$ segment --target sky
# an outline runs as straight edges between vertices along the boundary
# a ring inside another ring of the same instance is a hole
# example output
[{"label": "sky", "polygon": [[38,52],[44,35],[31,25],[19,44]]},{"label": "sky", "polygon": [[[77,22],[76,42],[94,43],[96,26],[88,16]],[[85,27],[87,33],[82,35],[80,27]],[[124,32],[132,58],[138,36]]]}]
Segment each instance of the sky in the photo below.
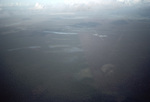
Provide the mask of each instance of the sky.
[{"label": "sky", "polygon": [[[125,14],[122,16],[125,16],[126,12],[130,13],[131,15],[132,11],[134,11],[133,14],[135,16],[134,14],[137,13],[141,14],[140,16],[146,15],[149,19],[150,17],[150,15],[148,14],[147,14],[150,9],[150,0],[0,0],[0,11],[1,13],[0,18],[3,17],[5,17],[5,15],[8,15],[8,12],[4,12],[5,8],[5,6],[13,6],[11,7],[20,6],[29,6],[28,9],[31,10],[41,10],[45,9],[52,10],[57,11],[55,10],[68,11],[87,11],[91,10],[92,11],[107,10],[106,12],[110,14],[109,15],[115,12],[119,12],[118,11],[122,14]],[[106,14],[105,11],[102,13],[105,14]]]},{"label": "sky", "polygon": [[45,4],[54,3],[63,3],[72,4],[85,3],[83,4],[92,3],[107,4],[114,3],[118,3],[129,4],[133,4],[145,2],[150,2],[150,0],[0,0],[1,3],[8,3],[6,4],[12,3],[16,3],[17,2],[25,4],[29,4],[36,3],[36,2]]},{"label": "sky", "polygon": [[4,6],[16,6],[31,5],[36,6],[37,9],[41,9],[45,6],[49,6],[52,5],[58,8],[59,5],[60,7],[60,5],[64,7],[69,6],[69,8],[81,8],[86,7],[91,8],[96,7],[101,8],[105,8],[105,6],[113,7],[116,8],[114,7],[130,6],[139,5],[147,3],[150,3],[150,0],[0,0],[0,7],[2,9],[1,7]]}]

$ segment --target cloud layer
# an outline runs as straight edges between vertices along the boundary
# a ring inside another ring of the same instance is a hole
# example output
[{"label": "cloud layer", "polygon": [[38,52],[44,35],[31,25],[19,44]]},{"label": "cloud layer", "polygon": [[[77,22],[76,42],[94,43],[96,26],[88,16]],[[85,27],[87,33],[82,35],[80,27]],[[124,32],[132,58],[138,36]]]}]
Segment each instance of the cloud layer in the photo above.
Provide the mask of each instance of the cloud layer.
[{"label": "cloud layer", "polygon": [[59,5],[57,4],[72,5],[80,5],[78,4],[86,5],[90,5],[94,4],[101,5],[110,5],[114,4],[121,3],[125,5],[131,5],[139,3],[148,2],[150,2],[150,0],[31,0],[33,1],[29,0],[21,0],[23,1],[15,0],[1,0],[0,3],[1,4],[18,5],[22,4],[23,5],[32,4],[32,5],[38,2],[38,3],[46,5],[54,4]]},{"label": "cloud layer", "polygon": [[[19,14],[17,15],[22,14],[26,15],[25,12],[20,12],[18,9],[22,10],[27,12],[32,14],[34,10],[45,10],[45,14],[53,14],[51,13],[57,14],[58,12],[62,14],[64,14],[64,12],[70,12],[87,11],[98,12],[94,14],[102,14],[102,16],[106,16],[105,15],[109,17],[115,16],[120,17],[129,17],[129,14],[131,17],[131,15],[135,17],[146,15],[146,17],[149,17],[148,10],[150,10],[149,3],[150,5],[150,0],[34,0],[30,1],[28,0],[24,1],[14,0],[4,0],[0,1],[0,14],[1,12],[0,18],[3,18],[8,17],[13,14],[14,15]],[[35,12],[38,13],[43,13],[41,12]],[[8,2],[9,1],[11,2]]]}]

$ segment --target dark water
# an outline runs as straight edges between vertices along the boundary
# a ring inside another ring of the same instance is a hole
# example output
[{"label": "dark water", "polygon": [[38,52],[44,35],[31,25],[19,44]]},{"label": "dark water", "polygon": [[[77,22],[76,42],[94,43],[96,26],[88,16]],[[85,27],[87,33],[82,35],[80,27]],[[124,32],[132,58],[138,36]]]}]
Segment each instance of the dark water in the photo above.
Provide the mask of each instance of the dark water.
[{"label": "dark water", "polygon": [[[4,25],[0,29],[0,57],[0,83],[1,97],[7,102],[14,102],[18,101],[25,102],[148,102],[149,96],[149,84],[150,66],[149,62],[150,58],[149,54],[150,50],[149,44],[150,38],[149,21],[145,22],[138,20],[132,20],[132,22],[127,20],[119,20],[99,18],[97,16],[92,18],[82,19],[53,19],[58,18],[47,15],[41,16],[40,17],[32,16],[26,20],[24,17],[14,16],[9,19],[7,18],[2,20]],[[17,21],[22,23],[16,23]]]}]

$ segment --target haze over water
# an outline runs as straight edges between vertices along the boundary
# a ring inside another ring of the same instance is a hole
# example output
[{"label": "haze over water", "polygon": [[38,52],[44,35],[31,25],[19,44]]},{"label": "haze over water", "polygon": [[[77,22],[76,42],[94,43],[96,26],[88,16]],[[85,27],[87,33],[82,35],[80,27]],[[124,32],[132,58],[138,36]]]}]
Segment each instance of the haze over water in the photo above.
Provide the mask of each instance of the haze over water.
[{"label": "haze over water", "polygon": [[0,3],[0,68],[0,87],[2,100],[9,102],[15,101],[28,102],[148,102],[149,98],[149,61],[150,57],[149,55],[150,49],[149,45],[150,35],[149,36],[150,30],[149,0],[132,0],[134,1],[126,0],[111,0],[103,1],[103,0],[73,1],[62,0],[50,1],[27,1],[7,0],[2,0]]}]

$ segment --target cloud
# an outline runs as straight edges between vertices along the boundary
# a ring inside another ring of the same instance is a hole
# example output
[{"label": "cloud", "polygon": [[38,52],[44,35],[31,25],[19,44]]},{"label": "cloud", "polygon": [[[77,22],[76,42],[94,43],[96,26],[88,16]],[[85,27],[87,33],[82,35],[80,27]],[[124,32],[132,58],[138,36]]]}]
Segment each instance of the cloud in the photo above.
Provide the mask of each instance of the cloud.
[{"label": "cloud", "polygon": [[85,68],[87,69],[81,69],[80,72],[79,72],[75,74],[74,73],[74,78],[78,80],[81,80],[89,78],[89,79],[93,79],[92,72],[91,74],[90,68]]},{"label": "cloud", "polygon": [[38,9],[39,10],[44,8],[44,6],[38,3],[37,2],[34,6],[34,9]]},{"label": "cloud", "polygon": [[[14,2],[8,2],[9,5],[6,6],[10,6],[10,4],[14,6],[19,6],[19,7],[23,6],[27,6],[30,8],[28,9],[37,10],[41,10],[45,9],[51,11],[58,12],[56,11],[60,12],[71,11],[71,12],[74,11],[98,11],[100,10],[106,14],[106,12],[101,10],[107,10],[107,11],[120,9],[121,8],[128,6],[133,7],[131,6],[136,7],[133,5],[141,4],[145,4],[143,3],[147,4],[147,2],[150,2],[150,0],[50,0],[52,1],[46,0],[37,0],[37,4],[35,0],[31,1],[27,0],[23,2],[24,1],[14,0]],[[2,5],[0,6],[4,5],[6,4],[0,4]],[[1,8],[3,7],[0,7],[0,9]],[[27,5],[28,4],[30,5]]]},{"label": "cloud", "polygon": [[[92,6],[99,5],[113,5],[118,3],[119,1],[119,3],[128,4],[134,4],[143,2],[143,0],[64,0],[64,3],[72,6],[77,5],[94,5]],[[146,1],[150,1],[150,0],[144,0]]]},{"label": "cloud", "polygon": [[116,1],[121,2],[125,4],[134,4],[142,2],[142,0],[118,0]]},{"label": "cloud", "polygon": [[150,1],[150,0],[64,0],[64,8],[74,11],[83,11],[96,10],[103,9],[101,10],[108,9],[116,9],[126,6],[134,6],[140,4],[144,4],[142,3],[146,2]]}]

